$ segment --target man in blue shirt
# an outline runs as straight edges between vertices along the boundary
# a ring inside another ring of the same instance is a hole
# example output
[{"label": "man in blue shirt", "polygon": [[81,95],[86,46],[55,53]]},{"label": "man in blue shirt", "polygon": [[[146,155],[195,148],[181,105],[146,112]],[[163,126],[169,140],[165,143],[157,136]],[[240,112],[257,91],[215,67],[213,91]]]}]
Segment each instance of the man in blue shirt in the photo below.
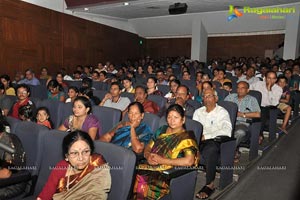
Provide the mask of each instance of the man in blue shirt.
[{"label": "man in blue shirt", "polygon": [[28,68],[25,72],[25,78],[19,81],[18,84],[36,85],[40,85],[40,83],[38,79],[34,77],[34,73],[33,70],[29,69]]},{"label": "man in blue shirt", "polygon": [[249,84],[245,81],[240,81],[237,86],[237,93],[235,93],[228,95],[225,99],[225,101],[230,101],[236,103],[238,106],[238,110],[236,124],[235,128],[234,135],[236,139],[236,145],[237,149],[238,147],[241,142],[242,141],[247,138],[248,128],[250,124],[248,122],[247,124],[247,119],[258,118],[260,118],[261,110],[256,98],[252,96],[248,95],[249,89]]}]

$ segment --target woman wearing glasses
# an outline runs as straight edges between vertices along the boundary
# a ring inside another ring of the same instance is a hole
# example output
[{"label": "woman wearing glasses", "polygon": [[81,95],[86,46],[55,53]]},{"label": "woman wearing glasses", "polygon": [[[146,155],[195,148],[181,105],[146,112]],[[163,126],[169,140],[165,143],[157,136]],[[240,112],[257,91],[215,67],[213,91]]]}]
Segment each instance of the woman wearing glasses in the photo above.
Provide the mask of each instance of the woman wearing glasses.
[{"label": "woman wearing glasses", "polygon": [[71,199],[106,199],[111,186],[111,179],[109,167],[102,155],[94,153],[94,145],[92,140],[88,134],[82,131],[74,131],[64,137],[62,147],[63,151],[63,155],[65,159],[59,162],[52,171],[41,193],[38,195],[37,200],[48,200],[55,199],[53,200],[64,199],[64,200]]}]

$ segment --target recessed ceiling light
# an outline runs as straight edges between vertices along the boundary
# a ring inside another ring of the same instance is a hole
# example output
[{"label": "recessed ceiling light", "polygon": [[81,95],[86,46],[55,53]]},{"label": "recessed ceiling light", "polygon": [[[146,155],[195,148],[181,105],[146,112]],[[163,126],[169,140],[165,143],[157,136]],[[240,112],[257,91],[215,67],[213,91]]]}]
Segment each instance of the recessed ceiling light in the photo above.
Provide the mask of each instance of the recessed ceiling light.
[{"label": "recessed ceiling light", "polygon": [[89,8],[84,8],[85,11],[89,11]]},{"label": "recessed ceiling light", "polygon": [[124,6],[128,6],[129,4],[129,2],[124,2]]}]

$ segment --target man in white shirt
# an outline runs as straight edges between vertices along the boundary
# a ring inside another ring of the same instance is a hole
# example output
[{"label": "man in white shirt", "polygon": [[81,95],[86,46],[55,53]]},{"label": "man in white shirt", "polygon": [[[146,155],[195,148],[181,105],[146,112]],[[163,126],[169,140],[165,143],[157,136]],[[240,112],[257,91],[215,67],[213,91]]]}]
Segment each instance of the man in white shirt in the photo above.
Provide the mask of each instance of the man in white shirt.
[{"label": "man in white shirt", "polygon": [[203,126],[203,131],[202,135],[200,148],[200,152],[203,157],[205,161],[206,171],[206,185],[198,192],[197,197],[202,199],[207,198],[211,195],[215,188],[214,183],[216,169],[220,155],[220,143],[213,140],[218,136],[226,136],[231,137],[232,131],[232,125],[230,120],[229,113],[221,106],[217,105],[218,97],[216,92],[212,89],[206,89],[203,94],[203,100],[204,106],[200,108],[195,111],[193,116],[193,120],[199,121]]},{"label": "man in white shirt", "polygon": [[121,91],[120,85],[116,82],[112,82],[114,83],[111,83],[110,92],[105,95],[105,96],[99,105],[100,106],[104,106],[118,109],[122,111],[123,112],[127,107],[130,103],[130,99],[126,97],[120,97]]},{"label": "man in white shirt", "polygon": [[279,103],[279,101],[283,92],[282,88],[276,84],[277,78],[276,72],[270,71],[266,73],[266,77],[264,81],[259,81],[252,85],[250,85],[250,89],[260,91],[262,95],[261,108],[261,118],[262,124],[261,128],[260,143],[262,142],[263,136],[263,131],[267,121],[269,117],[270,109],[271,108],[277,106]]}]

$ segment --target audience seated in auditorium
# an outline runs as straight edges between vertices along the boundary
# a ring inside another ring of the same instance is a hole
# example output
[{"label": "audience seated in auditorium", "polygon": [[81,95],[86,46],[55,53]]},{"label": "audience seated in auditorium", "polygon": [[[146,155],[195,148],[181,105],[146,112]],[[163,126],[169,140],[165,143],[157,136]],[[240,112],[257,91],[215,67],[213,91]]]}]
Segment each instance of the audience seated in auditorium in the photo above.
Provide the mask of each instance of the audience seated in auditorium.
[{"label": "audience seated in auditorium", "polygon": [[6,94],[5,93],[5,89],[4,85],[0,82],[0,107],[2,110],[4,116],[7,116],[9,111],[10,110],[13,103],[9,97],[8,98]]},{"label": "audience seated in auditorium", "polygon": [[92,73],[91,77],[93,81],[97,82],[100,81],[100,73],[96,70],[95,69]]},{"label": "audience seated in auditorium", "polygon": [[155,75],[154,66],[150,64],[147,66],[147,72],[146,73],[147,77],[155,77]]},{"label": "audience seated in auditorium", "polygon": [[236,139],[236,146],[237,150],[236,153],[235,160],[237,163],[240,155],[240,154],[238,150],[239,144],[244,141],[245,141],[250,138],[249,133],[249,129],[250,123],[246,121],[248,120],[246,119],[260,118],[261,113],[260,106],[258,103],[256,98],[252,96],[248,95],[249,89],[249,85],[248,83],[244,81],[240,81],[237,86],[237,93],[230,94],[223,100],[228,101],[235,102],[238,106],[238,110],[236,123],[234,132],[234,136]]},{"label": "audience seated in auditorium", "polygon": [[172,99],[168,104],[167,102],[166,107],[169,107],[169,105],[176,104],[177,104],[183,107],[185,116],[189,118],[192,118],[195,110],[195,108],[187,102],[190,97],[189,92],[190,94],[189,89],[188,87],[184,85],[180,85],[177,89],[175,95],[175,99]]},{"label": "audience seated in auditorium", "polygon": [[239,81],[246,78],[246,77],[243,73],[242,67],[238,66],[234,68],[235,75],[238,79],[238,81]]},{"label": "audience seated in auditorium", "polygon": [[36,120],[35,118],[36,123],[47,127],[48,129],[52,129],[54,126],[52,121],[51,120],[50,113],[47,107],[39,107],[36,112]]},{"label": "audience seated in auditorium", "polygon": [[120,83],[114,82],[111,84],[110,91],[110,92],[105,95],[103,99],[99,105],[100,106],[102,106],[114,108],[121,110],[123,112],[127,107],[130,103],[130,99],[127,97],[122,97],[120,96],[121,92],[121,88],[119,84]]},{"label": "audience seated in auditorium", "polygon": [[143,152],[144,148],[149,142],[153,135],[151,128],[146,124],[142,122],[144,115],[144,109],[142,104],[138,102],[131,102],[128,107],[128,121],[122,121],[111,130],[105,134],[100,137],[100,140],[106,142],[110,142],[126,148],[131,149],[136,153],[139,154]]},{"label": "audience seated in auditorium", "polygon": [[122,92],[133,93],[135,93],[135,90],[133,86],[132,85],[132,79],[128,77],[125,77],[122,81],[122,82],[124,89],[123,87]]},{"label": "audience seated in auditorium", "polygon": [[65,102],[65,103],[74,102],[75,98],[77,97],[79,92],[78,88],[74,86],[70,86],[68,89],[68,97]]},{"label": "audience seated in auditorium", "polygon": [[115,65],[112,63],[110,63],[107,68],[107,73],[116,74],[117,74],[118,71],[115,69]]},{"label": "audience seated in auditorium", "polygon": [[8,75],[2,75],[0,76],[1,82],[4,86],[5,92],[6,95],[10,95],[14,96],[16,95],[15,90],[12,85],[10,78]]},{"label": "audience seated in auditorium", "polygon": [[157,85],[157,79],[154,77],[148,77],[147,80],[147,91],[148,95],[158,95],[163,96],[162,92],[158,90]]},{"label": "audience seated in auditorium", "polygon": [[235,76],[236,75],[235,72],[234,68],[232,63],[228,62],[227,62],[225,66],[225,73],[228,73],[232,75],[230,76]]},{"label": "audience seated in auditorium", "polygon": [[48,99],[58,101],[65,102],[65,93],[62,91],[64,91],[62,86],[59,84],[57,80],[53,79],[54,80],[50,80],[47,85],[47,89],[48,89],[47,93]]},{"label": "audience seated in auditorium", "polygon": [[247,81],[245,82],[249,83],[250,87],[253,83],[254,84],[259,81],[260,81],[260,79],[256,77],[255,76],[255,68],[253,67],[249,67],[246,72],[246,77],[244,79],[240,79],[237,81]]},{"label": "audience seated in auditorium", "polygon": [[32,107],[33,113],[35,110],[35,106],[33,102],[29,99],[30,93],[30,89],[28,85],[24,84],[20,84],[16,86],[17,96],[17,100],[13,105],[9,113],[9,115],[15,118],[19,119],[19,109],[21,106],[28,105]]},{"label": "audience seated in auditorium", "polygon": [[40,84],[39,80],[35,77],[34,72],[32,69],[29,69],[25,70],[25,78],[19,81],[18,84],[36,85],[40,85]]},{"label": "audience seated in auditorium", "polygon": [[137,86],[135,89],[135,101],[136,101],[142,104],[146,113],[149,113],[158,114],[160,110],[159,106],[154,102],[150,100],[147,99],[147,93],[146,89],[142,86]]},{"label": "audience seated in auditorium", "polygon": [[157,84],[160,85],[168,85],[168,83],[165,79],[165,78],[163,70],[159,70],[157,71],[156,72]]},{"label": "audience seated in auditorium", "polygon": [[218,69],[217,80],[217,81],[221,83],[222,86],[225,82],[231,82],[231,80],[226,78],[226,74],[224,69]]},{"label": "audience seated in auditorium", "polygon": [[292,108],[289,104],[290,102],[291,94],[289,90],[289,88],[287,84],[287,78],[283,76],[279,76],[277,80],[277,84],[282,88],[283,92],[279,101],[279,105],[277,107],[284,113],[284,117],[282,125],[280,128],[284,133],[287,133],[286,127],[287,127],[289,119],[291,115]]},{"label": "audience seated in auditorium", "polygon": [[173,100],[171,99],[175,99],[176,91],[177,89],[180,85],[180,81],[176,79],[174,79],[169,82],[169,86],[170,90],[164,97],[168,99],[168,101]]},{"label": "audience seated in auditorium", "polygon": [[[56,75],[56,79],[59,84],[64,88],[67,88],[68,86],[68,84],[63,80],[71,80],[68,78],[67,77],[70,77],[68,75],[64,75],[62,72],[58,72]],[[68,79],[65,79],[65,77],[66,77]]]},{"label": "audience seated in auditorium", "polygon": [[18,82],[24,78],[24,74],[22,72],[18,71],[17,71],[14,76],[14,80],[11,82],[14,84],[18,84]]},{"label": "audience seated in auditorium", "polygon": [[188,80],[186,81],[191,80],[191,75],[189,71],[183,71],[182,74],[182,80]]},{"label": "audience seated in auditorium", "polygon": [[230,82],[225,82],[222,87],[222,89],[223,89],[229,92],[230,94],[232,91],[232,83]]},{"label": "audience seated in auditorium", "polygon": [[70,115],[58,129],[59,130],[64,131],[68,131],[81,130],[87,132],[93,140],[98,139],[102,133],[102,129],[101,124],[96,117],[92,113],[92,107],[90,101],[86,97],[82,96],[78,96],[74,101],[73,110],[73,115]]},{"label": "audience seated in auditorium", "polygon": [[251,85],[250,83],[250,89],[259,91],[262,93],[261,110],[261,119],[262,123],[260,137],[260,143],[262,142],[263,138],[263,131],[269,116],[270,109],[278,105],[283,91],[281,87],[276,84],[277,78],[276,73],[272,71],[268,71],[266,75],[266,77],[264,81],[259,81]]},{"label": "audience seated in auditorium", "polygon": [[199,159],[198,145],[195,139],[195,136],[193,132],[185,130],[184,125],[185,121],[184,110],[180,105],[174,104],[169,107],[166,113],[166,117],[168,125],[163,126],[159,128],[150,142],[145,148],[144,155],[146,162],[139,164],[133,193],[135,199],[159,199],[170,192],[169,189],[170,180],[161,174],[161,171],[165,169],[169,169],[175,166],[197,166]]},{"label": "audience seated in auditorium", "polygon": [[214,140],[218,136],[226,136],[231,137],[232,125],[230,120],[229,113],[222,107],[217,104],[218,98],[216,91],[212,89],[206,89],[203,93],[203,100],[204,106],[200,108],[195,111],[192,119],[198,121],[202,124],[203,128],[202,139],[201,137],[200,153],[204,159],[204,163],[206,167],[206,183],[204,187],[197,193],[196,197],[200,199],[204,199],[209,197],[213,193],[215,189],[214,183],[217,165],[219,160],[220,154],[220,143]]},{"label": "audience seated in auditorium", "polygon": [[111,177],[109,167],[102,155],[94,153],[94,146],[93,141],[89,135],[82,131],[77,130],[65,136],[62,143],[63,155],[64,159],[57,163],[53,169],[42,191],[38,196],[37,200],[64,199],[107,199],[111,186]]},{"label": "audience seated in auditorium", "polygon": [[52,78],[48,73],[48,68],[46,67],[42,67],[40,70],[40,75],[37,77],[40,79],[46,79],[44,80],[52,79]]},{"label": "audience seated in auditorium", "polygon": [[105,71],[101,71],[99,72],[100,76],[99,74],[100,80],[99,78],[100,82],[109,82],[109,78],[107,78],[107,72]]}]

